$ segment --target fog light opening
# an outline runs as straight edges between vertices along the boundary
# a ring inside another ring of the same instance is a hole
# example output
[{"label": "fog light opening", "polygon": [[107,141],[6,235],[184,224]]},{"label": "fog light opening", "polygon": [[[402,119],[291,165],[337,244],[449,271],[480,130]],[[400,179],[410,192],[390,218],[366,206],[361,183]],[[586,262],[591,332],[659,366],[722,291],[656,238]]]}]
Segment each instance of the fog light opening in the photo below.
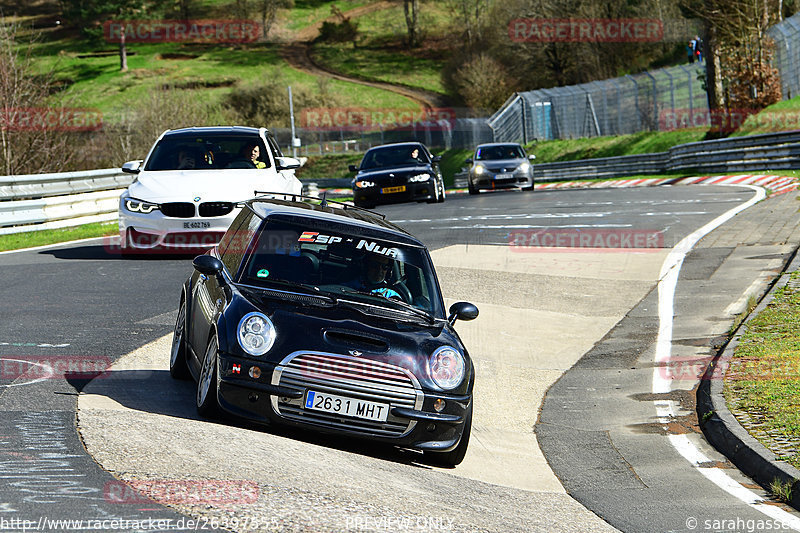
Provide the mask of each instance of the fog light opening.
[{"label": "fog light opening", "polygon": [[258,401],[259,397],[257,393],[253,393],[251,392],[248,397],[249,401],[254,403]]},{"label": "fog light opening", "polygon": [[432,423],[429,423],[426,428],[427,431],[430,432],[434,432],[436,429],[436,424]]},{"label": "fog light opening", "polygon": [[434,410],[438,413],[440,413],[445,409],[446,403],[443,399],[440,398],[435,400],[433,404]]},{"label": "fog light opening", "polygon": [[256,379],[260,378],[261,374],[261,370],[258,366],[253,366],[249,369],[248,373],[251,378]]}]

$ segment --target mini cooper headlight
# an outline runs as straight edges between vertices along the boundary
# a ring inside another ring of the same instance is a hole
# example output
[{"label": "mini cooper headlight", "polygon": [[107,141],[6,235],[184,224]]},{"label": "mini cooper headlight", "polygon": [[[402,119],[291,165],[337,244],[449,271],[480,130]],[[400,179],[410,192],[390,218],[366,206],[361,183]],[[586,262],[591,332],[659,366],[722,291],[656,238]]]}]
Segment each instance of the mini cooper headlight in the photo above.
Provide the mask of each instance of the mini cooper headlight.
[{"label": "mini cooper headlight", "polygon": [[518,168],[519,171],[525,173],[527,173],[528,172],[530,168],[530,164],[526,162],[524,163],[522,163]]},{"label": "mini cooper headlight", "polygon": [[127,210],[133,212],[137,212],[145,214],[148,214],[155,210],[159,208],[158,204],[148,202],[132,198],[126,198],[124,203]]},{"label": "mini cooper headlight", "polygon": [[424,182],[429,180],[431,175],[427,174],[417,174],[419,175],[412,176],[408,178],[408,182]]},{"label": "mini cooper headlight", "polygon": [[276,333],[273,323],[264,315],[257,312],[252,312],[245,315],[240,321],[238,327],[238,340],[240,345],[245,352],[254,356],[259,356],[265,354],[273,345],[276,337]]},{"label": "mini cooper headlight", "polygon": [[365,180],[360,180],[355,182],[356,188],[365,188],[374,187],[375,183],[371,181]]},{"label": "mini cooper headlight", "polygon": [[474,169],[474,172],[476,175],[480,175],[484,173],[485,169],[482,165],[476,165]]},{"label": "mini cooper headlight", "polygon": [[464,357],[454,348],[447,346],[442,346],[433,352],[429,359],[429,372],[431,377],[438,386],[445,390],[453,389],[461,383],[464,377],[465,367]]}]

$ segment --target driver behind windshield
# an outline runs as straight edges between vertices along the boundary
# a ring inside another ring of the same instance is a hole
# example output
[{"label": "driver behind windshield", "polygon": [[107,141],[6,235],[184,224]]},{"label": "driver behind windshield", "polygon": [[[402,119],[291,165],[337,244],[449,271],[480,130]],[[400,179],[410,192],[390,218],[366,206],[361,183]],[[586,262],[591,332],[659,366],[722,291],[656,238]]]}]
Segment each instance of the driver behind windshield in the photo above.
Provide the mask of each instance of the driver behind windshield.
[{"label": "driver behind windshield", "polygon": [[359,291],[373,293],[388,298],[402,301],[402,298],[398,292],[389,287],[389,283],[387,279],[392,270],[393,260],[386,256],[374,254],[369,254],[362,259],[362,267],[359,277],[344,284]]}]

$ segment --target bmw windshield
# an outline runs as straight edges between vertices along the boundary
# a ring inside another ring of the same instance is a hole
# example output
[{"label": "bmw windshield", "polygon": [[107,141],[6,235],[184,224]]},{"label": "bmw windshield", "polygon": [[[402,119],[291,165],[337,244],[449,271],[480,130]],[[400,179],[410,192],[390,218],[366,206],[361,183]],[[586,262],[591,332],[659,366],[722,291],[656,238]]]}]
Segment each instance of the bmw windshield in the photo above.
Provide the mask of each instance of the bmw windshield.
[{"label": "bmw windshield", "polygon": [[260,232],[252,252],[244,267],[240,280],[247,285],[272,289],[288,289],[302,287],[313,293],[395,309],[412,308],[437,318],[444,318],[441,296],[427,251],[421,247],[329,229],[324,225],[293,224],[288,222],[269,220]]}]

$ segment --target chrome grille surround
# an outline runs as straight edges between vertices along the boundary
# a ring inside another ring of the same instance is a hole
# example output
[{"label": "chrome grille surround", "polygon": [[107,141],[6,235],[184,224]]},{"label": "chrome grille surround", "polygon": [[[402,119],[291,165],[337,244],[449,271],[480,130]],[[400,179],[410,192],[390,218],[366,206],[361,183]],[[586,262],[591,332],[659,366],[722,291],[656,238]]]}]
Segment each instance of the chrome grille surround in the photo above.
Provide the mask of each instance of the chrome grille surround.
[{"label": "chrome grille surround", "polygon": [[298,399],[271,397],[272,408],[280,416],[290,420],[352,432],[384,437],[403,437],[413,430],[417,422],[392,415],[391,408],[398,407],[420,410],[423,404],[424,396],[418,381],[412,373],[400,367],[377,361],[352,356],[321,352],[297,351],[284,358],[274,371],[271,384],[306,390],[310,389],[331,394],[390,404],[390,413],[386,422],[373,421],[304,409],[305,395]]}]

